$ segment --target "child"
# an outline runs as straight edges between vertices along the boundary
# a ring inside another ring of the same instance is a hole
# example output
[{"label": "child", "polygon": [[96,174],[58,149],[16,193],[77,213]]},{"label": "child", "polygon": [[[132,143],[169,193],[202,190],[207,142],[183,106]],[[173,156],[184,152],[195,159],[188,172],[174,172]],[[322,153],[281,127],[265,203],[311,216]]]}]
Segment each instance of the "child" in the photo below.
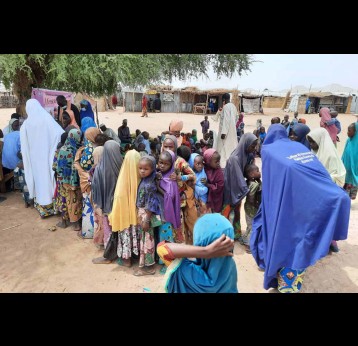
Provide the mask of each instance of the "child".
[{"label": "child", "polygon": [[358,122],[349,125],[347,134],[349,138],[347,139],[346,143],[342,157],[342,160],[346,170],[345,183],[344,188],[347,192],[352,200],[356,199],[358,187],[358,159],[357,161],[358,155]]},{"label": "child", "polygon": [[201,147],[201,142],[199,141],[198,140],[195,144],[195,148],[194,153],[196,153],[200,155],[204,154],[203,153]]},{"label": "child", "polygon": [[160,215],[160,201],[157,190],[156,173],[156,162],[154,157],[146,155],[140,159],[138,167],[141,180],[138,189],[136,203],[138,210],[140,247],[139,266],[139,270],[134,272],[134,276],[151,275],[155,273],[154,265],[155,263],[155,246],[154,231],[151,220],[153,215]]},{"label": "child", "polygon": [[145,145],[144,143],[140,143],[137,147],[137,150],[141,156],[142,157],[146,156],[148,154],[145,149]]},{"label": "child", "polygon": [[217,213],[221,213],[223,204],[224,180],[224,176],[223,171],[220,166],[220,154],[214,149],[207,149],[204,154],[205,172],[207,176],[207,181],[205,185],[209,189],[207,202],[206,207],[213,212]]},{"label": "child", "polygon": [[[337,133],[338,135],[341,131],[341,124],[339,120],[337,119],[338,113],[337,111],[332,111],[330,112],[331,118],[331,120],[325,122],[327,126],[335,124],[333,125],[335,125],[337,129]],[[340,141],[338,136],[336,136],[337,143],[338,142]]]},{"label": "child", "polygon": [[195,197],[199,205],[200,210],[200,214],[206,214],[206,205],[208,194],[208,188],[205,184],[207,183],[207,177],[204,168],[203,162],[203,158],[200,154],[193,153],[190,157],[189,164],[195,173],[196,177],[195,192]]},{"label": "child", "polygon": [[265,126],[264,128],[263,125],[260,129],[259,137],[260,141],[261,146],[262,145],[266,136]]},{"label": "child", "polygon": [[209,127],[210,129],[210,124],[208,120],[208,116],[205,116],[203,121],[201,122],[200,123],[200,124],[202,128],[203,137],[207,132],[208,134]]},{"label": "child", "polygon": [[181,233],[180,204],[180,196],[177,182],[169,177],[174,171],[174,166],[176,158],[175,154],[170,150],[165,150],[159,155],[158,167],[161,177],[157,182],[157,186],[158,192],[162,195],[161,200],[163,213],[164,223],[160,228],[159,235],[160,242],[164,240],[174,242],[174,234],[173,230],[179,230]]},{"label": "child", "polygon": [[[256,128],[253,132],[253,135],[254,133],[257,137],[258,139],[259,137],[260,130],[262,126],[262,119],[257,119],[256,124]],[[271,123],[272,125],[272,121],[271,119]]]},{"label": "child", "polygon": [[246,252],[251,254],[249,243],[250,245],[250,238],[252,230],[252,223],[261,202],[261,190],[262,192],[261,174],[258,167],[254,164],[250,164],[245,167],[244,175],[247,180],[247,184],[249,189],[249,193],[247,194],[246,199],[244,206],[247,228],[245,233],[243,237],[243,242],[246,248]]},{"label": "child", "polygon": [[143,131],[142,134],[144,139],[143,142],[145,145],[145,149],[148,154],[152,153],[151,152],[149,138],[149,133],[147,131]]},{"label": "child", "polygon": [[194,144],[198,141],[197,134],[197,130],[195,129],[192,130],[192,134],[191,138],[193,139],[194,143]]}]

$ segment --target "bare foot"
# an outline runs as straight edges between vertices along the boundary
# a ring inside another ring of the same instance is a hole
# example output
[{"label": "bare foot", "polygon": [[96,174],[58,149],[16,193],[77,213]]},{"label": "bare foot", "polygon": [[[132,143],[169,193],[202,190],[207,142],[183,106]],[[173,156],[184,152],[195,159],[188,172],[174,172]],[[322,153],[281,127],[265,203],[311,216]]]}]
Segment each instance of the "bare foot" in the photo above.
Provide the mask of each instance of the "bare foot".
[{"label": "bare foot", "polygon": [[103,257],[98,257],[100,258],[96,258],[92,259],[92,263],[95,264],[109,264],[113,262]]},{"label": "bare foot", "polygon": [[56,224],[57,227],[62,228],[67,228],[68,225],[67,224],[65,220],[61,219],[61,221]]},{"label": "bare foot", "polygon": [[77,234],[78,237],[82,239],[84,239],[82,235],[82,232],[80,231],[78,231]]}]

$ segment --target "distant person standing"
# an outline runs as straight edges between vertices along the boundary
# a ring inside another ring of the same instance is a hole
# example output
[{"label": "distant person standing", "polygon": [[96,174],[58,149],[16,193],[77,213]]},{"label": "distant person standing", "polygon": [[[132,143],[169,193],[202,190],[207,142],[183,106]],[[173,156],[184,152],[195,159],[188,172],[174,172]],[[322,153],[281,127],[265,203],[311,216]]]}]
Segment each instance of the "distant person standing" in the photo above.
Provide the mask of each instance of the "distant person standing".
[{"label": "distant person standing", "polygon": [[200,122],[200,124],[202,128],[202,130],[203,136],[208,133],[208,131],[210,127],[210,122],[208,120],[208,116],[205,116],[203,121]]},{"label": "distant person standing", "polygon": [[309,112],[309,110],[311,102],[309,98],[308,98],[305,105],[305,114],[308,114]]},{"label": "distant person standing", "polygon": [[147,104],[148,112],[153,112],[153,101],[151,97],[150,97],[148,101],[148,106]]},{"label": "distant person standing", "polygon": [[116,95],[113,95],[112,98],[112,104],[114,108],[115,110],[118,103],[118,100]]},{"label": "distant person standing", "polygon": [[142,116],[140,117],[148,117],[147,110],[147,99],[145,95],[143,95],[142,102]]},{"label": "distant person standing", "polygon": [[217,150],[221,157],[220,166],[224,168],[228,159],[237,146],[238,142],[237,140],[236,127],[236,121],[238,117],[237,107],[232,103],[230,103],[230,93],[226,93],[222,95],[223,107],[222,111],[220,115],[220,120],[218,136]]},{"label": "distant person standing", "polygon": [[160,94],[158,93],[157,92],[156,97],[153,103],[153,107],[155,112],[157,113],[161,112],[161,105]]}]

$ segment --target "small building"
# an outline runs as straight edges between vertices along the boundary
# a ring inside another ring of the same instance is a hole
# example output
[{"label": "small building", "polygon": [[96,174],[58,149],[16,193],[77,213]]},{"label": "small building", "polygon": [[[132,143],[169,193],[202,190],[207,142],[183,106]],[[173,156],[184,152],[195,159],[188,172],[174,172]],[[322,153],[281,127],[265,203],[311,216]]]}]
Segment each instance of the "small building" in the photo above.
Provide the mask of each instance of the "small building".
[{"label": "small building", "polygon": [[18,98],[13,94],[12,90],[7,90],[3,84],[1,82],[0,84],[0,108],[15,108],[18,104]]},{"label": "small building", "polygon": [[242,94],[240,95],[241,101],[241,103],[240,110],[246,114],[261,113],[260,111],[264,110],[263,109],[263,95]]},{"label": "small building", "polygon": [[309,93],[296,94],[292,95],[288,109],[293,112],[298,111],[299,114],[304,114],[306,110],[306,105],[307,99],[310,99],[310,107],[308,111],[309,114],[314,113],[319,113],[319,109],[326,107],[336,111],[340,113],[347,113],[350,99],[351,96],[347,93],[327,92],[307,92]]}]

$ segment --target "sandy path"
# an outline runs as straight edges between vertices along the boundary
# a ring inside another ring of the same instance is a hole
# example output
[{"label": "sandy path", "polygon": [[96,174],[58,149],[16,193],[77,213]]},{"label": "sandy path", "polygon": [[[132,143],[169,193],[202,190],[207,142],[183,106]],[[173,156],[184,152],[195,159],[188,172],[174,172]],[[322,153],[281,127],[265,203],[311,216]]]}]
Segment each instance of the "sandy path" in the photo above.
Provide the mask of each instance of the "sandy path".
[{"label": "sandy path", "polygon": [[[0,205],[0,292],[143,292],[143,288],[148,288],[153,292],[158,292],[163,277],[159,274],[145,277],[134,277],[132,273],[133,269],[120,267],[116,264],[106,265],[93,265],[91,260],[102,253],[95,248],[91,240],[80,240],[70,228],[52,232],[47,229],[58,222],[57,216],[42,220],[34,209],[24,209],[20,193],[6,194],[7,200]],[[352,203],[348,240],[339,243],[341,252],[329,255],[307,270],[303,292],[358,292],[358,201]],[[186,114],[150,114],[148,118],[141,118],[139,113],[124,113],[118,110],[99,113],[99,120],[115,130],[120,126],[123,119],[127,118],[132,133],[137,128],[148,131],[152,136],[167,129],[171,119],[179,117],[184,121],[184,131],[196,128],[201,139],[200,121],[204,118],[200,115]],[[253,256],[246,254],[240,245],[236,244],[234,253],[238,271],[238,287],[240,292],[267,292],[262,288],[263,280],[263,273],[258,271]],[[269,127],[271,116],[276,115],[282,118],[284,113],[276,109],[265,109],[266,116],[245,116],[245,131],[253,131],[257,118],[262,118],[264,126]],[[340,135],[341,141],[338,145],[338,150],[342,152],[346,138],[346,127],[356,119],[351,115],[339,115],[344,133]],[[0,109],[0,129],[6,125],[14,109]],[[308,126],[312,128],[320,126],[318,115],[302,115],[307,121]],[[212,128],[217,129],[218,124],[210,121]],[[244,215],[242,214],[242,227],[246,227]],[[3,228],[20,225],[4,231]]]}]

